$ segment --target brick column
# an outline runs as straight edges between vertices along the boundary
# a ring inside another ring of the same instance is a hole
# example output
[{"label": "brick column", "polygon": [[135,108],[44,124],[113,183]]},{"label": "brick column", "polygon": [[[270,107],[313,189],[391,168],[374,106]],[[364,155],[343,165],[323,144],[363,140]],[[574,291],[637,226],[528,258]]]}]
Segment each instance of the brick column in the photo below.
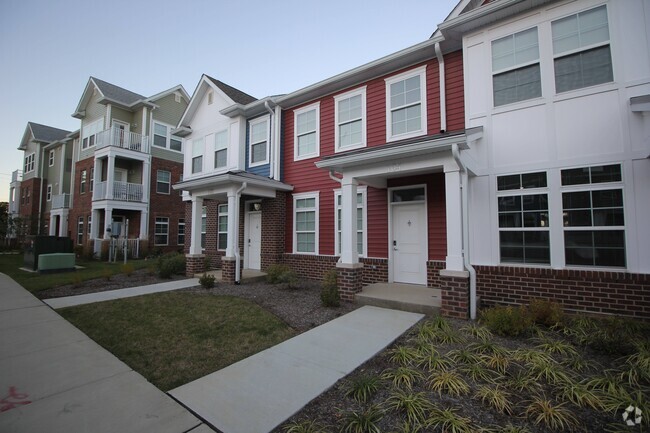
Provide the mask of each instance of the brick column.
[{"label": "brick column", "polygon": [[469,277],[467,272],[441,270],[439,278],[440,288],[442,292],[441,307],[441,315],[448,317],[462,319],[466,320],[469,316]]},{"label": "brick column", "polygon": [[222,275],[222,279],[223,283],[230,284],[235,284],[235,273],[236,259],[233,257],[222,257],[221,262]]},{"label": "brick column", "polygon": [[202,273],[204,270],[204,266],[205,254],[186,254],[186,276],[191,277],[198,273]]},{"label": "brick column", "polygon": [[339,290],[340,299],[344,301],[351,302],[355,300],[355,294],[361,291],[363,283],[363,264],[359,263],[353,265],[337,263],[337,282]]}]

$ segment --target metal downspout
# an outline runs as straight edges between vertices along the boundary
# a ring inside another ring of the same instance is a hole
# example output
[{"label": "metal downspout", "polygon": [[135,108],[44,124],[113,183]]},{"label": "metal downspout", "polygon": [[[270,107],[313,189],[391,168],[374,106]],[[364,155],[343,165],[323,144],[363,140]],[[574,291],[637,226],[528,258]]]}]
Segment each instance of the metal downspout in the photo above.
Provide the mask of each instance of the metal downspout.
[{"label": "metal downspout", "polygon": [[270,149],[275,149],[274,146],[275,142],[274,138],[274,110],[271,108],[268,100],[264,101],[264,106],[270,114],[269,129],[269,138],[270,146],[269,153],[270,157],[269,170],[269,177],[273,178],[275,163],[275,152]]},{"label": "metal downspout", "polygon": [[469,223],[468,200],[468,175],[467,170],[461,159],[457,144],[452,144],[452,154],[461,171],[461,201],[462,223],[463,262],[470,275],[470,319],[475,321],[477,308],[476,295],[476,272],[470,262],[469,243]]},{"label": "metal downspout", "polygon": [[235,219],[238,229],[234,239],[234,243],[235,265],[236,265],[235,272],[235,284],[240,284],[241,276],[240,261],[241,263],[241,256],[239,252],[239,213],[241,192],[247,187],[247,182],[244,182],[236,192],[235,195]]},{"label": "metal downspout", "polygon": [[37,234],[39,235],[41,234],[42,218],[43,217],[42,212],[42,205],[43,179],[43,162],[45,149],[43,148],[41,151],[41,157],[39,161],[40,167],[40,185],[39,202],[38,223]]},{"label": "metal downspout", "polygon": [[440,47],[440,43],[438,41],[434,46],[436,55],[439,65],[439,90],[440,98],[439,102],[440,108],[440,132],[442,133],[446,132],[447,127],[446,108],[446,85],[445,68],[444,57]]}]

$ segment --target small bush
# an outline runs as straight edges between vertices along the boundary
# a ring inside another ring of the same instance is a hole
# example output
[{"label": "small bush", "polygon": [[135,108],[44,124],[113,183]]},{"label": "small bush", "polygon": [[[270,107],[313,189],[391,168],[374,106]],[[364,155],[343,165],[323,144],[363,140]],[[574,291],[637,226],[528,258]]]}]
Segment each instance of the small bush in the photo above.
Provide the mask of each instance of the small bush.
[{"label": "small bush", "polygon": [[75,245],[74,248],[75,257],[79,258],[79,259],[83,257],[83,255],[84,249],[82,245]]},{"label": "small bush", "polygon": [[214,288],[216,279],[214,275],[205,274],[199,278],[199,282],[203,288],[208,289]]},{"label": "small bush", "polygon": [[328,307],[338,307],[340,304],[340,299],[337,281],[337,275],[336,270],[333,269],[325,273],[323,281],[321,285],[321,291],[320,295],[323,306]]},{"label": "small bush", "polygon": [[277,284],[281,283],[283,278],[284,274],[291,272],[291,269],[287,265],[279,264],[275,264],[268,267],[266,272],[267,274],[266,279],[269,284]]},{"label": "small bush", "polygon": [[113,274],[112,270],[110,268],[106,267],[105,266],[102,270],[102,275],[105,279],[106,281],[110,281]]},{"label": "small bush", "polygon": [[528,307],[529,314],[534,323],[550,327],[556,325],[562,321],[564,314],[561,306],[557,303],[552,301],[541,299],[532,299]]},{"label": "small bush", "polygon": [[131,276],[135,270],[134,266],[132,264],[128,263],[127,264],[123,264],[121,267],[121,272],[127,275],[127,276]]},{"label": "small bush", "polygon": [[529,333],[532,328],[533,322],[525,307],[497,306],[483,311],[481,315],[481,322],[491,331],[496,334],[503,336],[517,336]]},{"label": "small bush", "polygon": [[158,266],[158,275],[162,278],[170,278],[176,274],[184,274],[186,265],[185,256],[174,252],[159,257],[157,262]]},{"label": "small bush", "polygon": [[380,382],[378,377],[371,375],[362,375],[352,380],[346,393],[346,397],[350,397],[361,403],[368,401],[379,389]]},{"label": "small bush", "polygon": [[206,255],[204,258],[203,269],[204,267],[204,272],[205,272],[209,271],[212,267],[211,259],[210,257]]}]

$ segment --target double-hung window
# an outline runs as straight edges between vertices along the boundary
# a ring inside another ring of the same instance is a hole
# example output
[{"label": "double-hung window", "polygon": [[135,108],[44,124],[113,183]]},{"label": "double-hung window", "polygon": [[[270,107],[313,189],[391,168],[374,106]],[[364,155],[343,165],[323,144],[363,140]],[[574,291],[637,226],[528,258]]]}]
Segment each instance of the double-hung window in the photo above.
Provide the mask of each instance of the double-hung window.
[{"label": "double-hung window", "polygon": [[167,148],[177,151],[182,151],[182,140],[178,137],[171,134],[172,127],[158,122],[154,122],[153,137],[153,144],[158,147]]},{"label": "double-hung window", "polygon": [[94,188],[94,167],[91,167],[90,172],[89,187],[89,191],[92,192],[93,192]]},{"label": "double-hung window", "polygon": [[319,155],[319,132],[320,104],[316,103],[306,107],[295,110],[294,115],[294,160],[300,160],[315,157]]},{"label": "double-hung window", "polygon": [[94,146],[96,142],[97,134],[101,132],[103,128],[104,122],[104,118],[97,120],[82,127],[83,136],[82,141],[82,149]]},{"label": "double-hung window", "polygon": [[34,170],[34,163],[35,153],[31,153],[24,158],[25,162],[24,163],[24,173],[28,173]]},{"label": "double-hung window", "polygon": [[491,45],[493,81],[493,95],[494,107],[542,96],[539,54],[538,31],[535,27],[492,41]]},{"label": "double-hung window", "polygon": [[199,173],[203,171],[203,165],[204,143],[204,138],[193,139],[192,146],[192,173]]},{"label": "double-hung window", "polygon": [[228,204],[220,204],[218,207],[218,222],[217,245],[217,250],[226,250],[227,246],[228,220]]},{"label": "double-hung window", "polygon": [[47,185],[46,196],[46,201],[51,201],[52,193],[52,185],[50,184]]},{"label": "double-hung window", "polygon": [[297,194],[293,196],[294,200],[294,235],[293,244],[295,253],[318,254],[318,207],[319,193],[306,193],[304,194]]},{"label": "double-hung window", "polygon": [[78,217],[78,221],[77,240],[77,245],[82,245],[83,243],[84,227],[84,218],[85,217],[82,216]]},{"label": "double-hung window", "polygon": [[582,88],[613,81],[613,75],[612,62],[609,39],[608,19],[606,6],[605,5],[566,17],[552,22],[555,85],[557,93]]},{"label": "double-hung window", "polygon": [[80,193],[82,194],[86,192],[87,172],[87,170],[82,170],[80,174]]},{"label": "double-hung window", "polygon": [[54,150],[50,150],[49,152],[48,159],[48,166],[50,167],[54,166],[55,155],[55,151]]},{"label": "double-hung window", "polygon": [[335,150],[337,152],[358,148],[366,146],[366,87],[364,87],[335,97]]},{"label": "double-hung window", "polygon": [[227,166],[228,162],[228,130],[224,130],[216,133],[214,141],[214,168],[223,168]]},{"label": "double-hung window", "polygon": [[426,67],[423,67],[386,79],[387,117],[387,141],[402,139],[425,134],[427,130],[426,89]]},{"label": "double-hung window", "polygon": [[171,175],[171,171],[161,170],[157,170],[157,175],[156,192],[160,194],[170,194]]},{"label": "double-hung window", "polygon": [[625,242],[625,225],[621,165],[611,165],[566,169],[561,171],[565,257],[566,265],[587,266],[626,267]]},{"label": "double-hung window", "polygon": [[178,221],[177,240],[177,244],[180,245],[184,245],[185,243],[185,222],[184,218],[179,218]]},{"label": "double-hung window", "polygon": [[497,193],[500,253],[501,263],[550,264],[549,217],[547,177],[545,172],[532,173],[501,176],[497,177]]},{"label": "double-hung window", "polygon": [[155,221],[154,244],[157,245],[168,245],[169,225],[169,217],[156,217]]},{"label": "double-hung window", "polygon": [[[356,242],[358,256],[365,256],[366,252],[366,222],[367,218],[366,209],[366,189],[357,192],[356,207],[356,211],[355,213],[357,221]],[[342,233],[342,196],[340,191],[336,191],[335,194],[336,230],[336,254],[341,255]]]},{"label": "double-hung window", "polygon": [[202,209],[201,230],[201,249],[205,249],[206,242],[207,224],[207,206],[203,206]]},{"label": "double-hung window", "polygon": [[87,218],[87,234],[89,240],[91,238],[92,220],[92,215],[89,215]]},{"label": "double-hung window", "polygon": [[268,138],[269,134],[268,129],[268,117],[263,117],[251,121],[249,125],[250,144],[249,147],[249,166],[252,167],[268,163],[269,159],[269,153]]}]

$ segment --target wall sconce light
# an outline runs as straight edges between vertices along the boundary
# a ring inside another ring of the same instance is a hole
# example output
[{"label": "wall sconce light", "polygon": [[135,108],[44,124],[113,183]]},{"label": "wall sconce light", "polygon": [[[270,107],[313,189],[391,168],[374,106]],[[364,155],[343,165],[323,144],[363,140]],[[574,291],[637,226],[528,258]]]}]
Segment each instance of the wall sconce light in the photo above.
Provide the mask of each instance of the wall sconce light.
[{"label": "wall sconce light", "polygon": [[255,211],[260,211],[261,209],[261,203],[257,202],[255,203],[253,203],[253,207]]}]

